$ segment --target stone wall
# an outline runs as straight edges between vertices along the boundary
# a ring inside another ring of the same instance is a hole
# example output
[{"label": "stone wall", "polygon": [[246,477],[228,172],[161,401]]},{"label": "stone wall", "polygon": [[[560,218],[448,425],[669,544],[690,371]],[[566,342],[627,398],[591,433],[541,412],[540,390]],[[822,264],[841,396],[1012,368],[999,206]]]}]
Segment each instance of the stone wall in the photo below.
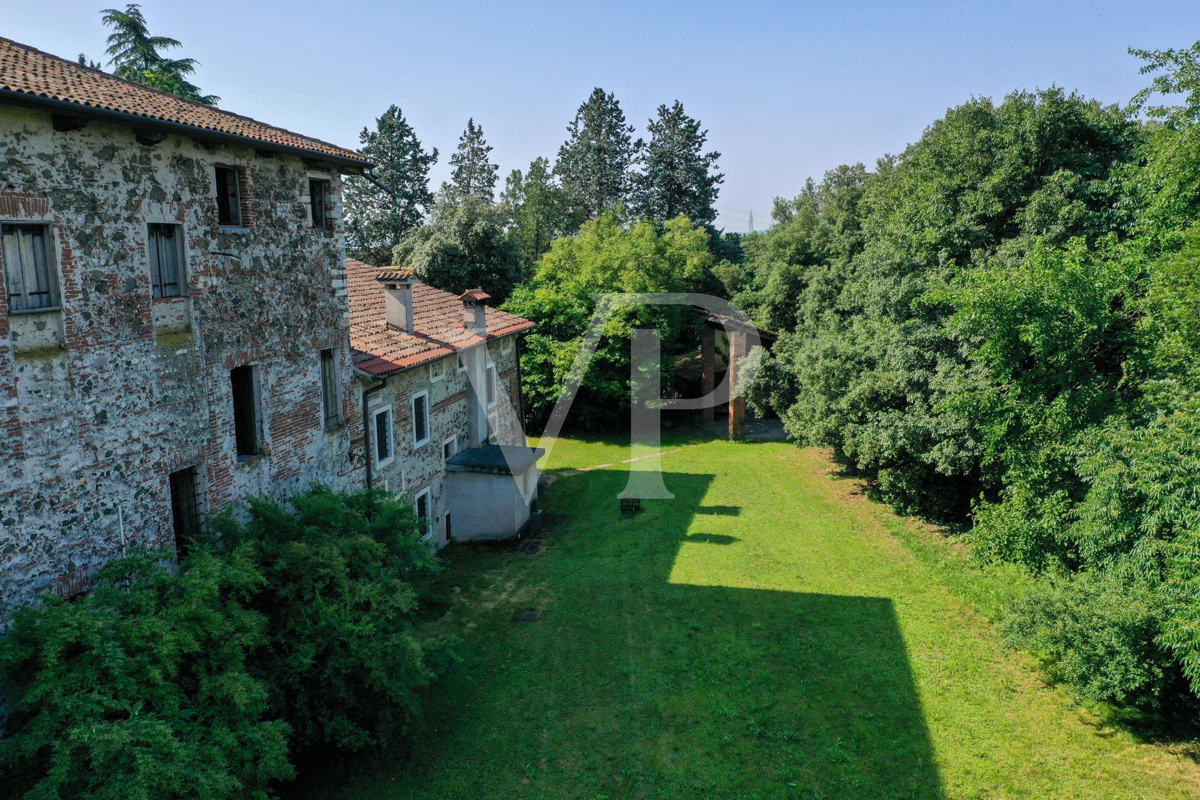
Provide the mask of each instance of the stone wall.
[{"label": "stone wall", "polygon": [[[461,452],[470,446],[471,434],[468,410],[472,397],[466,371],[458,368],[458,358],[451,355],[431,365],[422,365],[389,377],[383,389],[368,396],[368,419],[378,408],[391,407],[394,427],[395,457],[392,463],[377,470],[373,479],[376,486],[381,486],[411,502],[427,487],[431,491],[433,515],[432,530],[434,540],[439,547],[447,542],[445,523],[448,506],[444,445],[447,439],[453,439]],[[488,343],[488,356],[496,366],[499,401],[488,413],[495,443],[507,445],[525,445],[525,437],[520,418],[520,402],[517,363],[517,335]],[[414,447],[411,397],[422,391],[429,391],[430,423],[430,443]],[[368,387],[360,382],[358,394]]]},{"label": "stone wall", "polygon": [[[94,121],[78,131],[55,132],[48,113],[0,105],[0,222],[47,222],[54,237],[51,256],[61,289],[62,310],[29,314],[9,313],[1,270],[0,274],[0,605],[28,601],[40,590],[76,592],[98,566],[133,544],[169,549],[174,545],[168,473],[196,465],[204,510],[212,512],[254,492],[282,493],[317,481],[343,487],[361,483],[361,423],[349,353],[339,175],[286,156],[233,147],[212,149],[175,135],[156,145],[139,144],[132,129]],[[146,226],[156,221],[183,225],[187,298],[152,298]],[[258,365],[262,455],[244,460],[236,456],[230,370],[245,364]],[[213,167],[235,166],[242,177],[244,228],[219,227]],[[344,424],[326,430],[321,407],[320,350],[335,348]],[[308,208],[309,177],[329,179],[332,231],[313,229]]]}]

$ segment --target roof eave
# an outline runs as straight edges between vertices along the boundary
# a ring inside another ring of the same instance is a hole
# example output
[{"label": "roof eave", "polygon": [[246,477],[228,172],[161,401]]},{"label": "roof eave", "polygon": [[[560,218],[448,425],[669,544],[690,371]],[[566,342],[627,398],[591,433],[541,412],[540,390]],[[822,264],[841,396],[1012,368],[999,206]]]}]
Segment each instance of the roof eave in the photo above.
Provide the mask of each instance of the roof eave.
[{"label": "roof eave", "polygon": [[135,128],[164,131],[204,141],[212,141],[316,159],[359,171],[370,169],[373,165],[368,161],[329,153],[319,150],[298,147],[166,120],[51,98],[0,88],[0,102],[48,110],[54,112],[87,116],[128,125]]}]

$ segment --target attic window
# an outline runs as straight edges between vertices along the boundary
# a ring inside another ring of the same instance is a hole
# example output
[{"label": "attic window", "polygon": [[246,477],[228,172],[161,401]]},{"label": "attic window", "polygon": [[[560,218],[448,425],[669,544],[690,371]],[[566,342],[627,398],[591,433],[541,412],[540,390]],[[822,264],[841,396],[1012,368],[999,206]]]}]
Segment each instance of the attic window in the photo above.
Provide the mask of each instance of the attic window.
[{"label": "attic window", "polygon": [[329,223],[327,207],[329,188],[329,180],[309,179],[309,190],[312,228],[324,231],[329,230]]},{"label": "attic window", "polygon": [[240,180],[237,168],[217,166],[215,170],[215,175],[219,225],[233,227],[242,227],[240,196]]}]

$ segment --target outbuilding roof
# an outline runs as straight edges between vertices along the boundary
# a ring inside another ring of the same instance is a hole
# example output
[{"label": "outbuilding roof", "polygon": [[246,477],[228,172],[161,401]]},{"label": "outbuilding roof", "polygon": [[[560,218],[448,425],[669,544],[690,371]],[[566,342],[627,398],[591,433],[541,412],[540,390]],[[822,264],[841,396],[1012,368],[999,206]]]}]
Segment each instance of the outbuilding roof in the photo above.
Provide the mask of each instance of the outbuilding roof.
[{"label": "outbuilding roof", "polygon": [[365,167],[369,165],[365,156],[348,149],[122,79],[110,74],[5,38],[0,37],[0,102],[17,102],[46,108],[59,113],[101,117],[192,136],[242,144],[267,149],[328,158],[338,163]]},{"label": "outbuilding roof", "polygon": [[446,461],[447,471],[482,472],[508,475],[521,473],[545,454],[544,448],[504,445],[486,445],[462,451]]},{"label": "outbuilding roof", "polygon": [[423,283],[413,283],[413,334],[387,326],[384,289],[379,282],[380,275],[393,276],[400,271],[395,267],[374,267],[353,259],[347,259],[346,268],[350,307],[351,337],[354,364],[360,370],[378,378],[442,358],[476,345],[533,328],[536,323],[498,309],[488,308],[485,316],[487,336],[479,336],[464,327],[462,299],[453,293],[442,291]]}]

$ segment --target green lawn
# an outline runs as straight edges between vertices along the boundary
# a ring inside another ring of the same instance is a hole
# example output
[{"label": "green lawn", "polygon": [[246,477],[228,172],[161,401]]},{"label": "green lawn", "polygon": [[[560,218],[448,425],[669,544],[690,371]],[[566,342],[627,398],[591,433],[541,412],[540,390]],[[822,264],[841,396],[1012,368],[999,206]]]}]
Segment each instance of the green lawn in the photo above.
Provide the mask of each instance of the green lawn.
[{"label": "green lawn", "polygon": [[[1200,795],[1200,768],[1179,748],[1140,743],[1127,733],[1103,725],[1057,690],[1045,687],[1023,657],[1003,650],[991,625],[962,599],[988,603],[987,581],[959,550],[858,495],[852,482],[835,478],[824,455],[786,445],[710,443],[687,447],[662,457],[666,484],[677,498],[647,502],[642,515],[621,520],[615,495],[625,486],[627,465],[559,478],[542,499],[545,510],[562,518],[541,554],[453,547],[435,590],[456,599],[438,626],[462,637],[463,664],[432,692],[415,750],[392,753],[331,794],[348,798],[431,797],[934,797],[938,796],[1157,797]],[[609,461],[621,455],[612,445],[573,442],[551,457],[551,469]],[[514,621],[514,611],[540,610],[537,621]]]}]

